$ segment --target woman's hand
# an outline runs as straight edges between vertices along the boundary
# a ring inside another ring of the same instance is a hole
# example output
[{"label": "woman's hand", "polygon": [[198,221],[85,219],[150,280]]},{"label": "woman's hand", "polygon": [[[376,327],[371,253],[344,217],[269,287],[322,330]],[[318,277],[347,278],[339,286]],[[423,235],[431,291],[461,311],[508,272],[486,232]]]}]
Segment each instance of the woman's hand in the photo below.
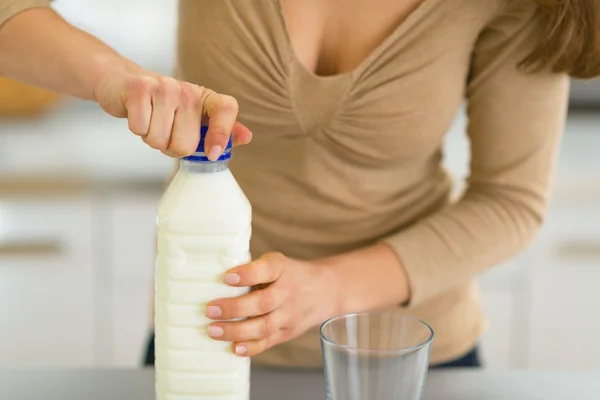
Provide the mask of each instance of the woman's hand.
[{"label": "woman's hand", "polygon": [[235,298],[218,299],[208,304],[206,312],[207,317],[216,320],[226,320],[244,318],[249,318],[241,321],[225,321],[212,323],[207,330],[212,339],[234,342],[234,351],[239,356],[253,356],[273,346],[289,340],[303,333],[310,328],[319,324],[329,317],[335,315],[335,304],[336,294],[335,283],[327,269],[312,263],[294,260],[277,253],[270,253],[253,262],[233,268],[227,272],[224,279],[226,284],[237,287],[251,286],[253,290],[248,294]]},{"label": "woman's hand", "polygon": [[252,134],[246,127],[237,121],[238,103],[233,97],[219,94],[203,87],[146,71],[133,66],[127,70],[121,69],[106,72],[94,89],[94,97],[104,110],[115,117],[128,118],[130,130],[137,135],[148,145],[172,157],[187,157],[196,151],[199,142],[201,124],[210,123],[205,144],[205,152],[210,160],[216,160],[225,148],[232,133],[234,145],[246,144],[251,140]]}]

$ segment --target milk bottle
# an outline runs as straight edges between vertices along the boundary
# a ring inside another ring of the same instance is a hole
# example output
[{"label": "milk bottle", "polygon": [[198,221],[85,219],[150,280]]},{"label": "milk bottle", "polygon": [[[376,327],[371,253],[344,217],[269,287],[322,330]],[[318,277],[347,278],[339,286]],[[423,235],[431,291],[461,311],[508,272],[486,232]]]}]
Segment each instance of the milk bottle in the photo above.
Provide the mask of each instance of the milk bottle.
[{"label": "milk bottle", "polygon": [[234,356],[231,343],[213,340],[207,336],[207,327],[211,321],[205,317],[206,303],[217,298],[235,297],[248,292],[248,288],[233,288],[223,283],[224,271],[249,261],[249,243],[251,232],[251,206],[228,168],[228,161],[231,156],[231,140],[219,160],[211,163],[204,153],[204,140],[207,128],[203,127],[198,152],[180,161],[180,169],[163,195],[158,208],[158,247],[155,282],[156,332],[155,351],[156,391],[158,400],[249,400],[250,359]]}]

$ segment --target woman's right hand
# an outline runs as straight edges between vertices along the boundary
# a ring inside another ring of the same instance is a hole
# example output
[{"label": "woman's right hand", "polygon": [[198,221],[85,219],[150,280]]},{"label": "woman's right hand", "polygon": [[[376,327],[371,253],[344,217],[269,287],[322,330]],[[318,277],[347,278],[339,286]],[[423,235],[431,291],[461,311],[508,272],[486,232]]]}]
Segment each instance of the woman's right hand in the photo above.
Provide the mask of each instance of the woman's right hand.
[{"label": "woman's right hand", "polygon": [[188,156],[195,152],[199,142],[201,125],[210,124],[205,143],[205,152],[210,160],[216,160],[224,150],[232,133],[234,145],[248,144],[253,136],[249,129],[237,121],[238,103],[233,97],[220,94],[203,87],[146,71],[137,69],[132,72],[123,70],[107,72],[99,82],[94,91],[94,97],[104,110],[113,116],[128,119],[129,129],[151,147],[159,150],[169,156],[178,158]]}]

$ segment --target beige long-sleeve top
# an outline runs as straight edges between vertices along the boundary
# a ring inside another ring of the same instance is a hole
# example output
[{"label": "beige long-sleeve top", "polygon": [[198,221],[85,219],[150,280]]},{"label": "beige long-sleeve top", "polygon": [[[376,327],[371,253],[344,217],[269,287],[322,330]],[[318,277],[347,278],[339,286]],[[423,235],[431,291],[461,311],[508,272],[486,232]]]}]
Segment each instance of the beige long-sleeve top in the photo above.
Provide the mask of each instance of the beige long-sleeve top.
[{"label": "beige long-sleeve top", "polygon": [[[178,77],[237,97],[241,107],[240,119],[256,134],[252,144],[235,150],[230,167],[254,207],[252,255],[278,250],[293,258],[315,259],[384,241],[396,252],[408,275],[412,296],[404,311],[430,323],[436,332],[431,362],[443,362],[460,356],[475,345],[485,326],[474,279],[477,274],[511,257],[526,247],[543,220],[567,107],[568,77],[548,72],[529,73],[516,67],[541,38],[543,19],[531,0],[425,0],[355,71],[325,78],[306,71],[292,50],[278,0],[180,0]],[[464,99],[468,100],[468,134],[471,144],[471,172],[466,193],[456,203],[449,200],[451,181],[442,166],[442,141]],[[254,358],[256,363],[286,366],[318,366],[321,361],[317,328],[300,337]],[[46,3],[42,0],[0,0],[0,23],[21,9]],[[364,265],[366,272],[378,265]]]}]

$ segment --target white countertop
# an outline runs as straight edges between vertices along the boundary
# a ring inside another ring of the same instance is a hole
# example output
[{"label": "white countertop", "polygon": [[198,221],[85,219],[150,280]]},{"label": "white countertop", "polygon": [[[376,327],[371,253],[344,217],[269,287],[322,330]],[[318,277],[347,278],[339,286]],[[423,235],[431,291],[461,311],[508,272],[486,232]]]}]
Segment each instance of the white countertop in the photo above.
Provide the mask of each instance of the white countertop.
[{"label": "white countertop", "polygon": [[[503,372],[480,370],[468,371],[447,370],[443,371],[430,371],[427,378],[424,400],[596,400],[600,398],[600,373],[591,371],[587,372],[557,372],[509,371]],[[125,400],[144,399],[149,400],[154,398],[154,371],[150,370],[57,370],[53,371],[0,371],[0,399],[29,400],[54,399],[69,400]],[[325,384],[322,372],[317,371],[271,370],[256,369],[252,371],[251,400],[320,400],[325,398]]]}]

